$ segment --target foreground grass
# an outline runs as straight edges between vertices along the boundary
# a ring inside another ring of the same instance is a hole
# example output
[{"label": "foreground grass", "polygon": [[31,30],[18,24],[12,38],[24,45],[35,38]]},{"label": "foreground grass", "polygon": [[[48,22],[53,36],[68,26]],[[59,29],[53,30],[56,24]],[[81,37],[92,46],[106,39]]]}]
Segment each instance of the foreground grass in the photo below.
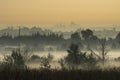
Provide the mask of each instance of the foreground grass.
[{"label": "foreground grass", "polygon": [[0,80],[120,80],[120,68],[112,68],[114,69],[104,70],[97,69],[95,70],[57,70],[53,69],[55,70],[39,69],[41,70],[35,69],[23,69],[25,70],[21,69],[23,70],[18,69],[8,70],[10,69],[5,69],[0,71]]}]

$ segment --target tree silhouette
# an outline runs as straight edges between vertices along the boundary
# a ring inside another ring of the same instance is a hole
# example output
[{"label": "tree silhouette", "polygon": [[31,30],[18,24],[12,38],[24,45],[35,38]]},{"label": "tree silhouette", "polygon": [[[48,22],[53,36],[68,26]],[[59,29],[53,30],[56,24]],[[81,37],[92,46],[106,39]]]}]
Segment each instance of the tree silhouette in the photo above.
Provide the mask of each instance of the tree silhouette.
[{"label": "tree silhouette", "polygon": [[23,58],[22,54],[17,51],[15,51],[13,50],[11,55],[7,56],[4,57],[4,61],[3,64],[10,68],[14,68],[23,69],[26,67],[25,64],[25,62]]},{"label": "tree silhouette", "polygon": [[100,50],[101,59],[103,63],[104,66],[104,62],[105,62],[108,51],[109,51],[107,47],[107,42],[106,38],[104,38],[100,40],[100,46],[99,50]]},{"label": "tree silhouette", "polygon": [[87,40],[90,39],[93,35],[93,31],[89,29],[88,29],[81,31],[82,35],[82,37],[85,39],[83,40]]},{"label": "tree silhouette", "polygon": [[86,61],[87,57],[86,58],[86,53],[83,53],[79,51],[79,46],[76,44],[71,44],[71,45],[68,50],[67,49],[68,54],[65,58],[66,63],[69,63],[67,64],[72,66],[72,67],[77,69],[79,65]]},{"label": "tree silhouette", "polygon": [[86,52],[82,52],[79,50],[79,46],[76,44],[71,44],[71,45],[67,51],[68,51],[68,54],[65,58],[65,62],[67,63],[75,69],[78,69],[80,67],[77,67],[83,64],[88,64],[85,66],[92,66],[92,68],[96,66],[97,60],[95,56],[91,53],[90,54]]},{"label": "tree silhouette", "polygon": [[74,43],[80,42],[81,39],[79,34],[80,33],[76,32],[72,34],[71,33],[71,38]]}]

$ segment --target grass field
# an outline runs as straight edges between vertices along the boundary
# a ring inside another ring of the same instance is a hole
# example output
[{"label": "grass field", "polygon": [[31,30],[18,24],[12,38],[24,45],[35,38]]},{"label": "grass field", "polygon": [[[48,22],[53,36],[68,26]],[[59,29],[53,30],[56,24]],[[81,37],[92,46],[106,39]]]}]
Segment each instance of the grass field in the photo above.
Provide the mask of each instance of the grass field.
[{"label": "grass field", "polygon": [[120,80],[120,68],[111,68],[113,69],[104,70],[100,69],[92,70],[62,70],[52,69],[54,70],[50,69],[15,69],[11,70],[7,69],[3,70],[0,71],[0,80]]}]

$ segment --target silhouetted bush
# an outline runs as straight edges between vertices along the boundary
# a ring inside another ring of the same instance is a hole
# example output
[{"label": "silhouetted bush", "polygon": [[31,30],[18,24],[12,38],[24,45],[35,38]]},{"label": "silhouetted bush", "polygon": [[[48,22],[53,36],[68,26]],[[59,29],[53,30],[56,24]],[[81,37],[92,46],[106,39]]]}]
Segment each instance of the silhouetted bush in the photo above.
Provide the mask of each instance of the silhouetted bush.
[{"label": "silhouetted bush", "polygon": [[5,68],[12,69],[16,68],[20,69],[24,69],[26,67],[23,55],[17,50],[18,51],[15,51],[13,50],[11,55],[9,55],[5,56],[3,61],[1,65],[1,68]]},{"label": "silhouetted bush", "polygon": [[41,68],[50,69],[51,67],[50,63],[53,59],[53,55],[49,54],[46,56],[40,57],[40,64]]}]

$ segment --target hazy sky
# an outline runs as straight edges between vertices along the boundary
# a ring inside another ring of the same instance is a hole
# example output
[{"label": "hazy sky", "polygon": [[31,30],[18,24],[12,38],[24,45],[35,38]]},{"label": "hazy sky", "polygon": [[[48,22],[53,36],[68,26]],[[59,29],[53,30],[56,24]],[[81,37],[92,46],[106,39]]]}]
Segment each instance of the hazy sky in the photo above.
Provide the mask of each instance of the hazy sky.
[{"label": "hazy sky", "polygon": [[0,0],[0,24],[49,24],[64,23],[68,23],[72,21],[83,24],[119,24],[120,22],[120,0]]}]

